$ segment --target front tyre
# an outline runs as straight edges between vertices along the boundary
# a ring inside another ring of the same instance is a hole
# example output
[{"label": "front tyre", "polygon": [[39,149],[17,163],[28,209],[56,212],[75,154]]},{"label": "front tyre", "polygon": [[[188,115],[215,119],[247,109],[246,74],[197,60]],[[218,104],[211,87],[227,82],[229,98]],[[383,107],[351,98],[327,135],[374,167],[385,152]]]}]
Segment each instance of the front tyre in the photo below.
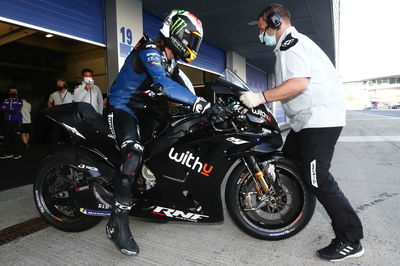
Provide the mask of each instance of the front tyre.
[{"label": "front tyre", "polygon": [[69,165],[77,165],[73,151],[63,150],[50,155],[43,163],[35,180],[33,188],[34,198],[35,204],[41,215],[48,223],[61,230],[75,232],[82,231],[91,228],[101,221],[102,217],[87,216],[81,213],[79,209],[79,204],[74,196],[76,185],[86,181],[84,175]]},{"label": "front tyre", "polygon": [[229,213],[236,225],[246,233],[254,237],[267,240],[279,240],[291,237],[301,231],[309,222],[314,212],[315,206],[315,197],[302,181],[299,169],[289,159],[280,159],[275,164],[279,186],[272,192],[268,195],[261,197],[256,193],[255,184],[253,179],[246,167],[241,163],[234,169],[227,182],[225,194],[226,205]]}]

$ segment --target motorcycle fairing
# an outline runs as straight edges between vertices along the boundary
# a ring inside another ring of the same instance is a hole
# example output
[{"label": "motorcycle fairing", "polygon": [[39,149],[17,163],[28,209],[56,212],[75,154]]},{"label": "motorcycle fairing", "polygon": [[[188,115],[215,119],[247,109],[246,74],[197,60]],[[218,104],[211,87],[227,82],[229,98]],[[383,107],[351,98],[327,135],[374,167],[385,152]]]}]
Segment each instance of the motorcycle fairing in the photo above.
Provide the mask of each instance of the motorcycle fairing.
[{"label": "motorcycle fairing", "polygon": [[[191,142],[184,138],[178,141],[168,149],[152,157],[145,162],[146,166],[157,176],[156,186],[146,193],[146,201],[138,203],[133,209],[132,214],[139,217],[163,220],[176,220],[183,217],[174,217],[153,211],[162,206],[164,213],[175,214],[174,210],[181,211],[187,214],[192,213],[203,215],[201,218],[194,221],[189,219],[186,221],[209,223],[218,222],[222,222],[224,218],[223,216],[222,201],[220,189],[224,177],[241,153],[243,154],[254,146],[257,154],[266,152],[265,147],[256,140],[261,136],[256,134],[252,135],[249,134],[241,136],[237,134],[226,134],[200,139],[194,138]],[[230,154],[229,150],[234,150],[237,154]],[[272,153],[274,151],[270,146],[268,152]],[[236,155],[234,159],[232,155]]]},{"label": "motorcycle fairing", "polygon": [[102,116],[95,111],[91,104],[80,102],[78,103],[73,103],[54,106],[53,108],[43,111],[44,115],[45,115],[63,127],[70,132],[70,135],[74,136],[74,142],[87,147],[96,147],[99,154],[107,154],[107,159],[112,165],[119,166],[121,159],[114,137],[110,133],[107,123]]}]

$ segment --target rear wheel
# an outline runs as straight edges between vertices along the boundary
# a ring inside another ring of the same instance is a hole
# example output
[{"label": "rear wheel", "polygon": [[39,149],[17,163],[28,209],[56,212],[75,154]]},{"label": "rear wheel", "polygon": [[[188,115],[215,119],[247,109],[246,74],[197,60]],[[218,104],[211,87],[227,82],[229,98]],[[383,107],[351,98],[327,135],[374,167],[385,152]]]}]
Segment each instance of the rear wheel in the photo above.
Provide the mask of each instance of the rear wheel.
[{"label": "rear wheel", "polygon": [[79,205],[74,197],[75,193],[75,189],[79,183],[85,182],[85,177],[83,173],[70,166],[71,165],[76,165],[74,153],[70,151],[64,150],[53,154],[48,157],[42,165],[33,185],[34,199],[35,203],[42,217],[50,224],[63,231],[82,231],[91,228],[101,221],[102,217],[87,216],[80,212]]},{"label": "rear wheel", "polygon": [[279,185],[274,188],[270,193],[262,196],[258,195],[255,188],[255,182],[247,169],[243,164],[239,164],[232,173],[227,182],[225,194],[226,205],[229,213],[236,225],[248,234],[261,239],[272,240],[278,240],[290,237],[301,231],[305,227],[312,217],[315,207],[315,198],[301,179],[300,172],[296,167],[294,163],[286,159],[277,160],[275,167],[278,174]]}]

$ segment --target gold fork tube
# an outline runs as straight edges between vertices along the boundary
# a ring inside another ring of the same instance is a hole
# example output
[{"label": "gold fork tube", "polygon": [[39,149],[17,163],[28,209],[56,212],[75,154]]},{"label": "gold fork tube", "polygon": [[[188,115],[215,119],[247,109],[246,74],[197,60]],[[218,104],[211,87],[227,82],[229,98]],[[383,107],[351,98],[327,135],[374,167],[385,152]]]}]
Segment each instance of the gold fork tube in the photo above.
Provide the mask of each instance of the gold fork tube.
[{"label": "gold fork tube", "polygon": [[268,193],[270,189],[264,178],[264,172],[262,171],[260,171],[254,174],[255,177],[258,181],[262,188],[265,193]]}]

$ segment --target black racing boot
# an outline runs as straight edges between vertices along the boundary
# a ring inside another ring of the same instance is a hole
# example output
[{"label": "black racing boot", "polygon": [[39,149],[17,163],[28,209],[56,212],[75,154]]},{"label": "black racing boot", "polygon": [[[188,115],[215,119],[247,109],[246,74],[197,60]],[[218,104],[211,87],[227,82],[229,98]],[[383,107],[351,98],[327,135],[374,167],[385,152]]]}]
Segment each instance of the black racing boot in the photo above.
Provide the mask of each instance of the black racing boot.
[{"label": "black racing boot", "polygon": [[139,254],[139,248],[132,235],[129,226],[129,212],[132,206],[132,203],[125,204],[115,201],[112,209],[112,213],[110,217],[109,221],[106,226],[106,233],[108,238],[113,241],[119,251],[120,250],[124,254],[133,256]]}]

